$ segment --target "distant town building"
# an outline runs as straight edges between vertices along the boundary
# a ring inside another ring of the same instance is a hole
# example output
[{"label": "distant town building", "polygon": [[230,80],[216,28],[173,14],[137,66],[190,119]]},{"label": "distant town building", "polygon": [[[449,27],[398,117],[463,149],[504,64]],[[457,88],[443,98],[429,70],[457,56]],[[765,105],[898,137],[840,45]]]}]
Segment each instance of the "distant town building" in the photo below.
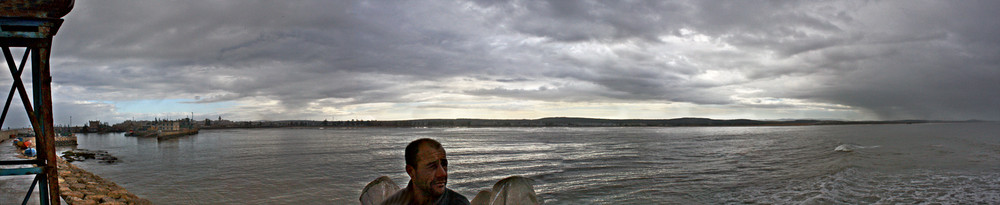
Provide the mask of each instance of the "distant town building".
[{"label": "distant town building", "polygon": [[90,132],[98,132],[101,125],[100,121],[89,121],[89,125],[88,130]]},{"label": "distant town building", "polygon": [[167,127],[164,129],[172,131],[180,130],[181,128],[181,123],[182,122],[178,121],[167,122]]},{"label": "distant town building", "polygon": [[208,121],[210,120],[206,119],[206,126],[215,127],[231,127],[237,125],[232,121],[223,119],[220,115],[215,121]]}]

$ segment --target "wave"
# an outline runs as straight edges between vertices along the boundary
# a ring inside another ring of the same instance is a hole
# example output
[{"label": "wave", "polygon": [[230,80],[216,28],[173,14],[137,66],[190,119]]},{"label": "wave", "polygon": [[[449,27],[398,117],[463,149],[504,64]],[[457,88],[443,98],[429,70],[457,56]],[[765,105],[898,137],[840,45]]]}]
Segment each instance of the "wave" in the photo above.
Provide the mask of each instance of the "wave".
[{"label": "wave", "polygon": [[748,185],[730,193],[721,193],[716,197],[726,203],[747,203],[776,204],[789,203],[820,204],[933,204],[937,203],[950,204],[990,204],[1000,200],[1000,173],[943,172],[936,170],[913,170],[904,172],[890,173],[869,169],[851,167],[823,176],[801,179],[789,179],[776,183]]},{"label": "wave", "polygon": [[877,148],[881,146],[879,145],[869,146],[865,146],[854,144],[841,144],[834,149],[834,151],[841,152],[852,152],[859,149],[868,149]]}]

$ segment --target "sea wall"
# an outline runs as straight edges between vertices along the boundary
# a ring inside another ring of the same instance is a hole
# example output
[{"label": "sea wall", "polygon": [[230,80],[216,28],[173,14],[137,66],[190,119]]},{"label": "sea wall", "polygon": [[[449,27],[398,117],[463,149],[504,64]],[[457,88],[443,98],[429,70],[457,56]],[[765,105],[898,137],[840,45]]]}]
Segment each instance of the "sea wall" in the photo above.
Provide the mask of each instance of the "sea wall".
[{"label": "sea wall", "polygon": [[[33,141],[33,142],[37,143],[35,137],[24,137],[23,133],[27,133],[31,132],[31,129],[25,128],[26,129],[4,130],[0,130],[0,139],[13,139],[18,137],[18,135],[22,135],[21,137],[24,139]],[[74,136],[61,136],[58,135],[54,136],[55,146],[70,146],[77,145],[77,138]]]},{"label": "sea wall", "polygon": [[55,142],[55,146],[71,146],[78,145],[76,136],[70,136],[66,137],[60,136],[54,138]]},{"label": "sea wall", "polygon": [[4,139],[15,138],[17,134],[18,134],[20,130],[4,130],[0,131],[0,139]]},{"label": "sea wall", "polygon": [[[71,146],[78,145],[77,141],[77,137],[73,136],[69,136],[71,137],[54,137],[55,142],[55,146]],[[23,139],[29,141],[31,141],[36,144],[31,147],[36,149],[35,145],[37,145],[37,141],[36,137],[20,137]]]},{"label": "sea wall", "polygon": [[185,130],[169,131],[163,131],[158,133],[157,136],[158,139],[165,139],[175,137],[197,134],[200,131],[197,129],[183,129]]},{"label": "sea wall", "polygon": [[69,204],[75,205],[79,204],[90,205],[90,204],[111,205],[115,204],[128,205],[139,204],[137,205],[152,204],[149,200],[143,199],[129,192],[124,188],[111,181],[102,178],[67,162],[60,158],[58,164],[59,184],[61,197]]}]

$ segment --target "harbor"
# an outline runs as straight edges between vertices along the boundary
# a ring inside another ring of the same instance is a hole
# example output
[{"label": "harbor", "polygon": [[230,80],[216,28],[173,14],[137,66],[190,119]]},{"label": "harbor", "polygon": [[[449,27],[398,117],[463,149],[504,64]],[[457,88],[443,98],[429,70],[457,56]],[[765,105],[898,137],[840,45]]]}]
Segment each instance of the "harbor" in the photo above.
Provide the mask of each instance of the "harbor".
[{"label": "harbor", "polygon": [[[741,127],[635,127],[459,128],[404,128],[320,129],[290,128],[205,130],[195,135],[164,140],[124,136],[120,133],[87,133],[78,135],[81,149],[104,150],[120,159],[112,165],[98,161],[72,162],[75,166],[114,182],[136,195],[157,204],[356,204],[365,184],[385,175],[403,187],[409,179],[403,167],[403,150],[407,142],[427,136],[441,140],[449,158],[448,187],[469,198],[508,176],[521,176],[534,180],[535,191],[545,204],[588,204],[594,202],[616,202],[622,204],[646,204],[654,202],[685,202],[689,204],[728,204],[737,203],[781,204],[787,202],[857,204],[986,204],[998,200],[996,165],[1000,160],[993,147],[983,145],[997,145],[997,123],[926,123],[919,124]],[[854,148],[851,152],[837,151],[841,145]]]},{"label": "harbor", "polygon": [[358,204],[495,204],[512,203],[501,195],[529,196],[526,204],[1000,204],[1000,40],[1000,23],[994,22],[1000,1],[502,1],[462,0],[397,1],[304,1],[0,0],[0,50],[5,66],[0,82],[8,92],[0,116],[0,205],[15,204]]}]

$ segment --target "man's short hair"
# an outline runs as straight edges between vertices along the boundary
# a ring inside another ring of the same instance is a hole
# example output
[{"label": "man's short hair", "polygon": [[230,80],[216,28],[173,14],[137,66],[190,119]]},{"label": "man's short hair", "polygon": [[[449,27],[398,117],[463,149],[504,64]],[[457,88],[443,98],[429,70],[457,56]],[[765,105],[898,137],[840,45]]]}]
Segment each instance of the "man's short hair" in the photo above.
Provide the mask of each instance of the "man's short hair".
[{"label": "man's short hair", "polygon": [[438,141],[428,138],[422,138],[411,142],[405,149],[405,160],[407,165],[415,167],[417,162],[416,159],[417,153],[418,155],[419,148],[422,144],[427,143],[433,148],[438,149],[443,149],[441,145]]}]

